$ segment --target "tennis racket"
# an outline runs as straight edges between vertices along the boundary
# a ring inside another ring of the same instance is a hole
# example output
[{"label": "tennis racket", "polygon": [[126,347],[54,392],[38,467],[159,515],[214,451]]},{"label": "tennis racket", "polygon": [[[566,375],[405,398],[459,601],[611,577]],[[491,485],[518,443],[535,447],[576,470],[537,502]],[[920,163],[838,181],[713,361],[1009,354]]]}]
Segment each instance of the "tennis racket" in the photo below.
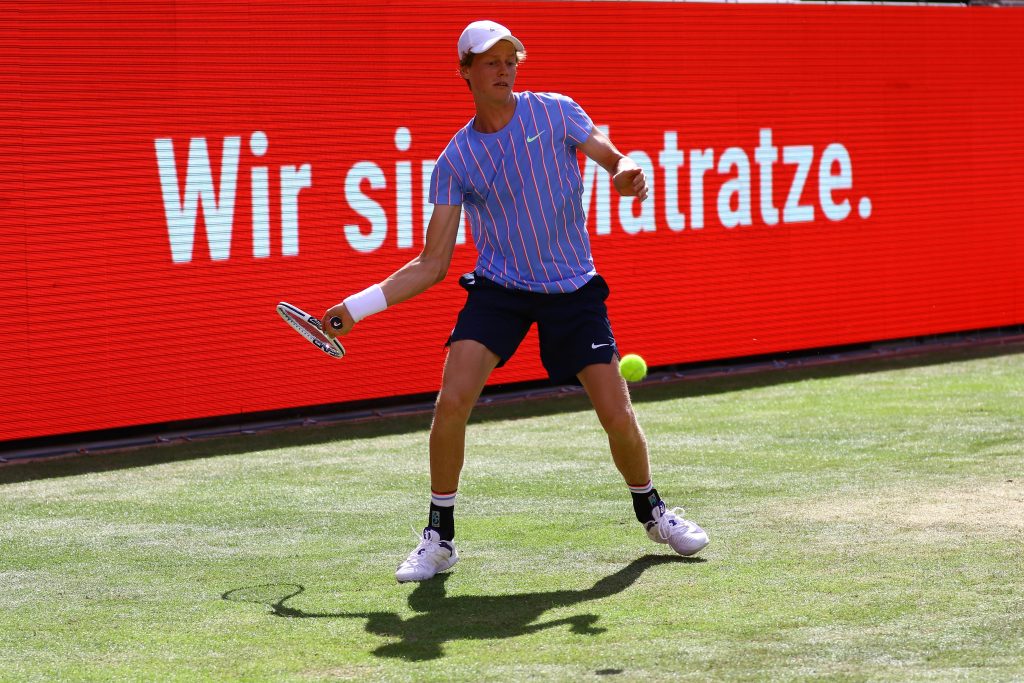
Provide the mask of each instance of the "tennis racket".
[{"label": "tennis racket", "polygon": [[[328,337],[324,332],[319,319],[288,303],[282,302],[277,305],[276,309],[281,318],[306,339],[323,352],[335,358],[341,358],[345,356],[345,349],[337,339]],[[338,317],[333,317],[329,322],[336,329],[340,329],[343,321]]]}]

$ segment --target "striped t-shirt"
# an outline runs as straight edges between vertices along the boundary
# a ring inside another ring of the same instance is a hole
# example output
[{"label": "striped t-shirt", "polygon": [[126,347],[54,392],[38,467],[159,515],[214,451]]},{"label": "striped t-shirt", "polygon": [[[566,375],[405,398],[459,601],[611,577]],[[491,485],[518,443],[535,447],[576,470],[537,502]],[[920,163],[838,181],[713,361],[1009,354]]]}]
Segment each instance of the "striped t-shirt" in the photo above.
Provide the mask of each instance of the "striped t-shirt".
[{"label": "striped t-shirt", "polygon": [[507,287],[534,292],[557,293],[575,291],[592,278],[595,272],[582,202],[582,181],[575,148],[589,137],[594,124],[575,101],[558,93],[515,92],[516,108],[513,118],[502,130],[489,134],[476,131],[471,121],[455,134],[437,161],[431,177],[430,202],[442,205],[462,205],[469,219],[478,252],[476,273]]}]

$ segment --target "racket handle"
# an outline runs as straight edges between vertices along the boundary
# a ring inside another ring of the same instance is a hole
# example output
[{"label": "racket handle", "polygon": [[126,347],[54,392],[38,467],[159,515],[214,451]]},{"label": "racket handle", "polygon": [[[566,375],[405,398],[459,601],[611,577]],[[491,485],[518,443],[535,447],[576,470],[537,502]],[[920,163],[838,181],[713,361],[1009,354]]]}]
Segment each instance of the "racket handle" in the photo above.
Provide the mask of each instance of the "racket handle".
[{"label": "racket handle", "polygon": [[341,318],[337,316],[333,316],[335,317],[330,318],[329,323],[331,327],[335,330],[340,330],[343,326],[343,322]]}]

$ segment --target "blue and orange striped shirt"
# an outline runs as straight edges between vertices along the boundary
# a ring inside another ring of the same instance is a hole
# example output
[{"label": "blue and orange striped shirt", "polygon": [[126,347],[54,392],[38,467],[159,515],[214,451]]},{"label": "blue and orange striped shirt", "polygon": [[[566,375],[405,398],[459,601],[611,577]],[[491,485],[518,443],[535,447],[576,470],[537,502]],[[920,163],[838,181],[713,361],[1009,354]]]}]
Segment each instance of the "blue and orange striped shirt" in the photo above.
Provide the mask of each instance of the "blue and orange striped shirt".
[{"label": "blue and orange striped shirt", "polygon": [[430,202],[442,205],[462,205],[467,215],[479,254],[475,272],[504,286],[533,292],[558,293],[576,291],[596,274],[582,204],[582,181],[575,148],[589,137],[593,126],[591,119],[571,98],[555,93],[515,92],[516,110],[512,120],[499,132],[487,134],[475,131],[472,120],[456,133],[436,162],[430,181]]}]

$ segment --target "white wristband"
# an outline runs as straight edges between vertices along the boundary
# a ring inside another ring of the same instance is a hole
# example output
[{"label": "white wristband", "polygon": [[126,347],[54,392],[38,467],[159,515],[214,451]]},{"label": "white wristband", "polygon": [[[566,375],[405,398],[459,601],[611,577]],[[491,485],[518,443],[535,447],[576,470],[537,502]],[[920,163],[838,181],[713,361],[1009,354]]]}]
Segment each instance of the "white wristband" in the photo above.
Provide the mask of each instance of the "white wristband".
[{"label": "white wristband", "polygon": [[366,317],[385,310],[388,306],[385,296],[379,284],[375,284],[359,292],[349,296],[343,302],[347,310],[352,317],[354,322],[358,322]]}]

